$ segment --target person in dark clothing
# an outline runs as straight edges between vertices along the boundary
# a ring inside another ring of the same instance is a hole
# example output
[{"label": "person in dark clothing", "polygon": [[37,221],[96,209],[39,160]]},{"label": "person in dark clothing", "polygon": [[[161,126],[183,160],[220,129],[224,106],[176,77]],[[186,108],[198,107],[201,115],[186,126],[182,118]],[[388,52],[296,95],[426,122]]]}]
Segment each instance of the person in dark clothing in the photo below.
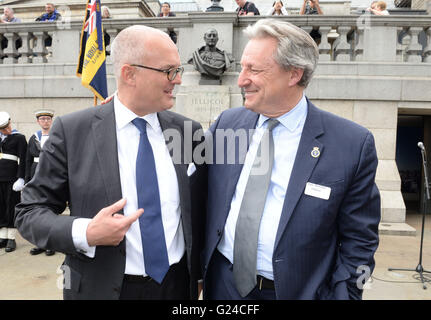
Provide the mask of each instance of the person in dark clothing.
[{"label": "person in dark clothing", "polygon": [[45,13],[44,13],[35,20],[35,21],[39,21],[43,22],[44,21],[54,21],[61,20],[61,15],[55,8],[54,4],[50,3],[47,3],[45,6]]},{"label": "person in dark clothing", "polygon": [[239,7],[236,10],[238,16],[251,15],[260,15],[260,13],[254,3],[243,0],[235,0]]},{"label": "person in dark clothing", "polygon": [[[54,114],[54,112],[49,110],[41,110],[36,112],[36,116],[38,124],[40,125],[41,129],[33,134],[29,140],[28,145],[26,157],[26,166],[25,183],[29,182],[35,174],[36,169],[39,162],[39,156],[43,146],[49,136],[49,131],[51,127]],[[41,248],[35,247],[30,250],[30,255],[37,255],[43,252],[48,256],[54,255],[56,251],[43,249]]]},{"label": "person in dark clothing", "polygon": [[[54,21],[61,20],[61,15],[55,8],[54,4],[52,3],[47,3],[45,6],[45,13],[34,20],[37,21],[41,21],[39,22],[49,21],[53,22]],[[45,40],[45,46],[48,47],[52,45],[52,39],[49,35]]]},{"label": "person in dark clothing", "polygon": [[[304,0],[303,4],[300,10],[300,15],[313,15],[318,14],[322,16],[323,12],[319,4],[319,0]],[[321,38],[321,33],[317,30],[320,28],[316,27],[313,27],[312,31],[310,32],[310,36],[314,39],[317,44],[320,44]]]},{"label": "person in dark clothing", "polygon": [[[171,12],[170,9],[170,5],[168,2],[164,2],[161,7],[161,11],[158,16],[159,17],[167,18],[168,17],[174,17],[176,16],[175,13]],[[174,28],[168,28],[168,32],[169,36],[174,43],[176,44],[177,42],[177,35],[173,29]]]},{"label": "person in dark clothing", "polygon": [[14,212],[15,206],[20,202],[20,192],[24,186],[25,164],[25,157],[27,148],[27,144],[25,136],[12,129],[11,125],[10,116],[7,112],[0,112],[0,248],[6,248],[5,252],[13,252],[16,248],[15,236],[16,232],[14,224]]}]

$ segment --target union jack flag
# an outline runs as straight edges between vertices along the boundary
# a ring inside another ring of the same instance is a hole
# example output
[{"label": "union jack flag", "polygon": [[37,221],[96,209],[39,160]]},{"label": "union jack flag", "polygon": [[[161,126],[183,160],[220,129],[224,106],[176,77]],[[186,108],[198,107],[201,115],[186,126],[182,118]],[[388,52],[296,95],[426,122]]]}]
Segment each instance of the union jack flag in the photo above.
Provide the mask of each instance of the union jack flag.
[{"label": "union jack flag", "polygon": [[81,34],[81,45],[79,61],[77,69],[77,76],[81,77],[81,81],[83,85],[93,91],[94,95],[98,97],[101,101],[108,96],[107,89],[106,64],[105,65],[106,58],[102,26],[101,7],[100,0],[87,0],[86,15]]},{"label": "union jack flag", "polygon": [[85,21],[84,26],[84,30],[88,33],[86,34],[91,34],[96,28],[96,18],[97,12],[96,7],[97,9],[96,2],[95,0],[90,2],[87,6],[87,14],[89,18]]}]

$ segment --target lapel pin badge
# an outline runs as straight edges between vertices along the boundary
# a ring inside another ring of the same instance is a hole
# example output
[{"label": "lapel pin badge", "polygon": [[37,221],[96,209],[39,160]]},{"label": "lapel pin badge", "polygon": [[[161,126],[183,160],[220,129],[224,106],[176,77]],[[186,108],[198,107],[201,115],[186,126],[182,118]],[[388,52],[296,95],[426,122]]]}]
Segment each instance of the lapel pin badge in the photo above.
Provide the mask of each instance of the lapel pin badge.
[{"label": "lapel pin badge", "polygon": [[311,156],[315,158],[316,158],[320,156],[320,152],[319,147],[314,147],[312,151],[311,152]]}]

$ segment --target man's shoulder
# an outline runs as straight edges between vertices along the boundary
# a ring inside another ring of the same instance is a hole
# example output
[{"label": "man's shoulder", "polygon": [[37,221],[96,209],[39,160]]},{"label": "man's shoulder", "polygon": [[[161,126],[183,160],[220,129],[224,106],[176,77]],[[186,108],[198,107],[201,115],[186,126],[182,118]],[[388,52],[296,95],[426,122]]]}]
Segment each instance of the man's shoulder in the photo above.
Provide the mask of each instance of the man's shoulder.
[{"label": "man's shoulder", "polygon": [[27,143],[27,141],[25,135],[15,130],[14,130],[11,135],[10,138],[11,141],[14,141],[18,143],[24,142]]},{"label": "man's shoulder", "polygon": [[200,123],[194,120],[183,115],[172,111],[167,110],[165,111],[159,112],[159,115],[164,116],[165,116],[172,119],[172,121],[176,123],[181,125],[185,122],[192,122],[193,126],[197,126],[195,125],[201,126]]},{"label": "man's shoulder", "polygon": [[370,132],[367,128],[351,120],[347,119],[335,114],[317,107],[310,102],[309,113],[310,115],[319,114],[326,132],[330,131],[340,135],[346,137],[343,133],[349,132],[353,134],[353,136],[361,136],[369,134]]},{"label": "man's shoulder", "polygon": [[250,121],[255,121],[259,115],[256,113],[248,109],[243,106],[239,107],[236,107],[228,109],[222,112],[219,117],[219,128],[234,128],[241,125],[242,123]]},{"label": "man's shoulder", "polygon": [[[101,105],[99,106],[95,106],[76,111],[58,117],[56,117],[60,119],[63,126],[70,126],[89,125],[96,114],[112,111],[113,113],[113,108],[110,108],[106,105]],[[108,108],[105,110],[101,108]]]},{"label": "man's shoulder", "polygon": [[17,132],[12,135],[14,136],[18,139],[22,140],[23,139],[25,140],[26,139],[24,134],[20,133],[21,132]]}]

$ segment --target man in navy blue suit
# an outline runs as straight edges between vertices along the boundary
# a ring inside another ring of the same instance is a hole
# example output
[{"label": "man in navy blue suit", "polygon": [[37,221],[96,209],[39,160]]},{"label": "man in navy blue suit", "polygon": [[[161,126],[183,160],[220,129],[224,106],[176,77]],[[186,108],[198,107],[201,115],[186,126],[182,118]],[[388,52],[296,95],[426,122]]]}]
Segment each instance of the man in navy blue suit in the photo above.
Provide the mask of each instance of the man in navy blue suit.
[{"label": "man in navy blue suit", "polygon": [[221,114],[210,130],[213,158],[207,166],[208,194],[205,245],[203,254],[204,298],[209,299],[362,299],[362,287],[374,268],[374,254],[378,246],[378,224],[380,220],[380,197],[375,182],[375,175],[378,162],[373,136],[368,130],[352,122],[316,108],[304,95],[304,91],[311,79],[318,60],[318,50],[314,41],[306,32],[286,22],[272,19],[262,19],[244,31],[250,39],[244,50],[241,61],[242,70],[237,83],[244,90],[245,107],[229,109]]}]

